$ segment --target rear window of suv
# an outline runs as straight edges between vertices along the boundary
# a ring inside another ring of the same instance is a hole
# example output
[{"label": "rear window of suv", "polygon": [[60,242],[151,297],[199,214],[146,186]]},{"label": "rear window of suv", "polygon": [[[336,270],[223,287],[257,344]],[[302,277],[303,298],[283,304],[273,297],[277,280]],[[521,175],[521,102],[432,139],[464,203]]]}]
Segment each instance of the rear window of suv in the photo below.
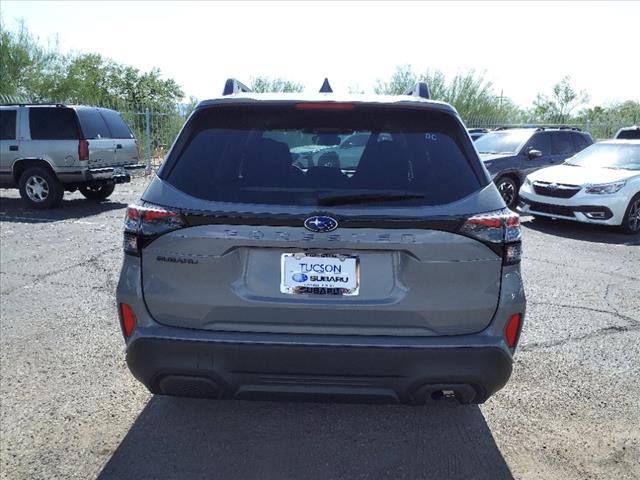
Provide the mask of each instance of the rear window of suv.
[{"label": "rear window of suv", "polygon": [[100,108],[98,110],[104,119],[111,133],[111,137],[117,139],[131,139],[135,137],[126,123],[116,111]]},{"label": "rear window of suv", "polygon": [[[486,181],[473,166],[478,161],[460,123],[446,113],[421,109],[405,109],[357,106],[352,110],[297,109],[292,106],[224,106],[205,109],[196,112],[183,131],[160,174],[170,184],[188,194],[205,200],[229,202],[308,205],[322,205],[327,195],[371,195],[371,205],[383,203],[387,206],[444,204],[458,200],[480,189]],[[316,145],[323,149],[310,163],[292,163],[291,149],[306,144]],[[365,141],[363,148],[354,153],[353,149],[340,149],[340,143],[354,134]],[[381,200],[374,200],[379,193]]]},{"label": "rear window of suv", "polygon": [[111,138],[111,134],[103,118],[96,108],[78,108],[77,112],[83,132],[85,138],[90,139]]}]

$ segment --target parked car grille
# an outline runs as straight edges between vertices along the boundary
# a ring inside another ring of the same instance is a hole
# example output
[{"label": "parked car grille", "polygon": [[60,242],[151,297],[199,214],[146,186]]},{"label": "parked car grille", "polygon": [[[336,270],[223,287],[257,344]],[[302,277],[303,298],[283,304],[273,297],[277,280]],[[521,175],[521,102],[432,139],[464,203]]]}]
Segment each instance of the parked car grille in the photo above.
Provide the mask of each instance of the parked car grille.
[{"label": "parked car grille", "polygon": [[530,206],[530,211],[533,213],[537,212],[544,213],[552,215],[557,215],[567,217],[575,217],[573,209],[569,207],[557,205],[540,203],[532,202],[528,202]]},{"label": "parked car grille", "polygon": [[560,184],[535,181],[537,182],[533,182],[533,186],[535,193],[544,196],[560,198],[570,198],[580,191],[581,187],[576,185]]}]

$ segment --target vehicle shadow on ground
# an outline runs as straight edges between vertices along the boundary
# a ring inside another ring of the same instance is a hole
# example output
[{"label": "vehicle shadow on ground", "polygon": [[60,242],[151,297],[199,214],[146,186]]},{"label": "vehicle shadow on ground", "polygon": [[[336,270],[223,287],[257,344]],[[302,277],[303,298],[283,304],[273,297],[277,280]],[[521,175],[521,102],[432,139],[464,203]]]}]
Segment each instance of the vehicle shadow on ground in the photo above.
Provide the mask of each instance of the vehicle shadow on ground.
[{"label": "vehicle shadow on ground", "polygon": [[102,202],[91,201],[84,199],[64,199],[58,208],[44,210],[40,210],[26,207],[23,201],[19,198],[14,198],[0,197],[0,221],[14,223],[49,223],[58,221],[78,219],[89,217],[113,210],[119,209],[123,209],[128,205],[125,203],[107,200]]},{"label": "vehicle shadow on ground", "polygon": [[570,239],[609,244],[628,245],[640,245],[640,235],[628,235],[621,232],[617,227],[596,225],[575,222],[567,220],[544,218],[523,217],[522,225],[527,228],[543,233],[564,237]]},{"label": "vehicle shadow on ground", "polygon": [[417,479],[432,478],[501,480],[513,478],[498,448],[479,408],[445,401],[422,407],[370,405],[197,400],[155,396],[149,402],[100,474],[99,479],[153,478],[280,479],[343,479],[362,478]]}]

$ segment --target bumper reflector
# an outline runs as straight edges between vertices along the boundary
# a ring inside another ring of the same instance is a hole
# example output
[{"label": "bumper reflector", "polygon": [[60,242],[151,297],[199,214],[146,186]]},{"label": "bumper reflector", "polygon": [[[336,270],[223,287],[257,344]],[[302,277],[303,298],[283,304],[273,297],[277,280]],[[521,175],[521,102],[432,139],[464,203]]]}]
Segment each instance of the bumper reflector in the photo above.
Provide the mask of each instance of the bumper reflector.
[{"label": "bumper reflector", "polygon": [[131,308],[128,304],[122,303],[120,305],[120,309],[122,326],[125,337],[130,337],[134,330],[136,325],[136,318]]},{"label": "bumper reflector", "polygon": [[517,342],[521,324],[521,314],[517,313],[512,315],[509,320],[505,329],[504,334],[507,343],[510,348],[515,348]]}]

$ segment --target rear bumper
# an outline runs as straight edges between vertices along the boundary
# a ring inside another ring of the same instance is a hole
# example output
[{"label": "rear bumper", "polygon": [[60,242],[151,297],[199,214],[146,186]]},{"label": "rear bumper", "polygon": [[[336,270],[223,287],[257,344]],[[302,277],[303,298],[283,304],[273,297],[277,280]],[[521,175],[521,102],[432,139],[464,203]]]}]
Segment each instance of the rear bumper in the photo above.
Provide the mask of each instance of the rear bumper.
[{"label": "rear bumper", "polygon": [[126,183],[130,182],[132,172],[141,171],[147,167],[142,164],[133,164],[131,165],[127,165],[112,167],[90,168],[87,172],[86,179],[90,181],[93,180],[99,181],[104,180],[112,181],[117,184],[120,183]]},{"label": "rear bumper", "polygon": [[462,403],[481,403],[507,383],[512,369],[511,353],[503,343],[492,337],[484,337],[484,345],[478,343],[478,336],[474,336],[476,346],[464,346],[464,337],[414,338],[397,339],[386,337],[357,337],[207,332],[156,325],[137,328],[127,347],[127,362],[132,373],[153,393],[160,394],[213,398],[264,399],[285,398],[292,399],[333,400],[346,399],[367,402],[422,404],[446,391],[452,391]]}]

